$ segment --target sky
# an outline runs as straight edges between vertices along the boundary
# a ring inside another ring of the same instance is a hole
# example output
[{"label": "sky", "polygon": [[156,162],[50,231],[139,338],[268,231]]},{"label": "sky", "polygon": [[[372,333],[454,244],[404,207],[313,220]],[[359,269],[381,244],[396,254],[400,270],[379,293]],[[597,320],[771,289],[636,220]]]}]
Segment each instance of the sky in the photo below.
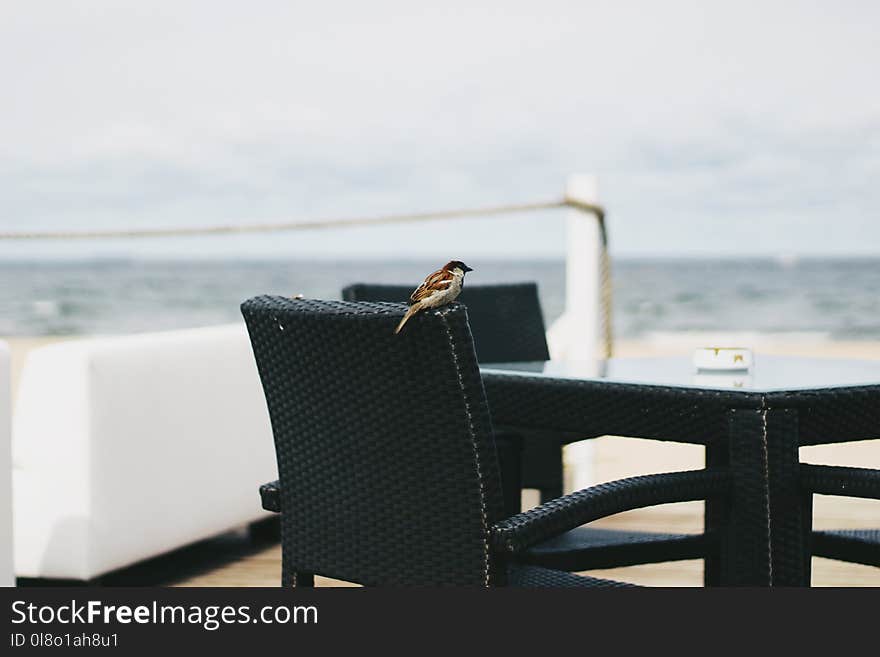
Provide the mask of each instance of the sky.
[{"label": "sky", "polygon": [[[363,2],[89,1],[70,3],[39,1],[0,3],[0,230],[167,227],[347,217],[559,198],[570,173],[598,175],[600,200],[607,208],[612,252],[618,256],[880,255],[880,38],[880,4],[868,1],[659,2],[516,2]],[[0,242],[0,258],[125,256],[356,257],[556,257],[565,252],[564,211],[523,217],[252,237],[56,243]]]}]

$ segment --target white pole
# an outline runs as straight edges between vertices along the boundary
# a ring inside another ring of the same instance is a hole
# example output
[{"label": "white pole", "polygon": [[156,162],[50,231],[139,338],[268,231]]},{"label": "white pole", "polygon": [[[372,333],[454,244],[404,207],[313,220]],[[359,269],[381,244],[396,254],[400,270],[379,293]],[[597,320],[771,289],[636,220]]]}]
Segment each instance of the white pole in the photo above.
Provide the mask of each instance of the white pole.
[{"label": "white pole", "polygon": [[[594,368],[594,376],[599,374],[598,356],[601,303],[601,235],[598,220],[593,214],[572,207],[567,213],[566,248],[566,301],[564,313],[549,329],[548,338],[552,358],[583,361]],[[578,490],[595,484],[593,470],[593,447],[590,441],[583,441],[565,447],[566,490]],[[598,205],[598,181],[595,175],[575,174],[568,177],[565,195],[567,199]]]},{"label": "white pole", "polygon": [[7,343],[0,341],[0,586],[14,586],[12,520],[12,467],[11,444],[11,382],[10,353]]},{"label": "white pole", "polygon": [[[601,237],[597,218],[591,213],[572,208],[567,213],[566,248],[566,301],[564,313],[551,327],[548,334],[552,358],[572,360],[595,361],[598,354],[601,300]],[[597,176],[582,174],[569,176],[566,187],[566,198],[584,203],[599,205]]]}]

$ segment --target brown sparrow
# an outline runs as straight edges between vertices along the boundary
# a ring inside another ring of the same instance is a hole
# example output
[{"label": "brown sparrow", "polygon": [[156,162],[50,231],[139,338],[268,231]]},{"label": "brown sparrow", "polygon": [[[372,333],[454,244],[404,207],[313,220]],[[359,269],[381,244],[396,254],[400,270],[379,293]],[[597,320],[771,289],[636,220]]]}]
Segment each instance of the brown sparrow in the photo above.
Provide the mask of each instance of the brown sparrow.
[{"label": "brown sparrow", "polygon": [[450,261],[440,269],[430,274],[419,287],[417,287],[410,297],[409,303],[410,307],[395,330],[395,334],[399,332],[410,318],[418,312],[425,309],[434,308],[451,303],[458,297],[462,289],[465,274],[473,270],[460,261]]}]

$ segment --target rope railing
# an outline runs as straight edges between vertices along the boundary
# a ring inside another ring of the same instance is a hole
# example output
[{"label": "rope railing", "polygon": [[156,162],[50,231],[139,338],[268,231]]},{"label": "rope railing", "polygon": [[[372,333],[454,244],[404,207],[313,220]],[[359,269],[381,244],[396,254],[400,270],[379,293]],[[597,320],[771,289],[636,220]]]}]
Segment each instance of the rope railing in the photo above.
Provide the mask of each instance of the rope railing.
[{"label": "rope railing", "polygon": [[368,217],[357,217],[279,222],[187,227],[169,227],[134,229],[105,229],[74,231],[0,231],[0,241],[84,240],[97,239],[187,237],[283,232],[406,223],[445,219],[459,219],[531,212],[569,207],[593,215],[597,218],[600,234],[600,276],[602,316],[600,320],[606,358],[611,356],[613,345],[611,320],[612,300],[610,261],[608,254],[608,241],[604,207],[570,198],[563,198],[558,200],[496,205],[415,213],[390,214]]},{"label": "rope railing", "polygon": [[499,205],[416,213],[391,214],[368,217],[357,217],[266,223],[258,223],[206,226],[129,229],[107,229],[76,231],[0,231],[0,241],[19,240],[61,240],[84,239],[141,238],[200,236],[294,231],[415,222],[442,219],[453,219],[529,212],[566,207],[575,207],[605,217],[601,207],[563,199],[540,202]]}]

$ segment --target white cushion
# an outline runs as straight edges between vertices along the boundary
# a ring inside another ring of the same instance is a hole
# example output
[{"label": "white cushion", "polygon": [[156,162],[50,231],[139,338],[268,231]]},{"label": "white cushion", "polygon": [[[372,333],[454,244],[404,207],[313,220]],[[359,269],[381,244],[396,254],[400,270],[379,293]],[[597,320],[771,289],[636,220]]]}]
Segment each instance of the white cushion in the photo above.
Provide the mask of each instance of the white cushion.
[{"label": "white cushion", "polygon": [[277,478],[271,426],[245,326],[231,325],[211,328],[64,342],[30,352],[22,374],[13,427],[15,531],[15,569],[18,576],[87,579],[265,517],[259,502],[258,485]]}]

